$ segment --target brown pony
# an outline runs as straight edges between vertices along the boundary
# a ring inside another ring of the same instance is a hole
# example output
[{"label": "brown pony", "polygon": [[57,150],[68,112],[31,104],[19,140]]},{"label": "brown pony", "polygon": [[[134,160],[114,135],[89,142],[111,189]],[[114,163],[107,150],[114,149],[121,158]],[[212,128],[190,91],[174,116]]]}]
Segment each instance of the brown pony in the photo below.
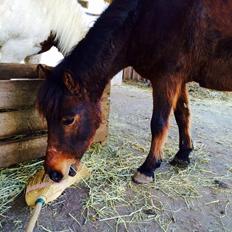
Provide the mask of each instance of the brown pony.
[{"label": "brown pony", "polygon": [[189,155],[193,148],[190,133],[190,115],[185,84],[192,81],[198,82],[201,86],[218,90],[232,91],[232,0],[168,0],[115,0],[101,16],[87,35],[59,65],[51,72],[39,68],[49,76],[42,87],[38,97],[38,103],[41,113],[46,117],[48,124],[48,144],[45,165],[46,171],[54,181],[59,181],[67,174],[74,175],[74,171],[69,171],[72,164],[77,164],[89,146],[101,120],[99,101],[106,85],[116,73],[127,66],[131,66],[142,76],[151,81],[153,89],[153,113],[151,121],[152,138],[150,151],[145,161],[138,169],[132,180],[138,183],[147,183],[153,180],[155,169],[160,166],[162,159],[162,150],[168,130],[168,124],[171,111],[174,110],[175,117],[179,128],[179,149],[171,164],[189,164]]}]

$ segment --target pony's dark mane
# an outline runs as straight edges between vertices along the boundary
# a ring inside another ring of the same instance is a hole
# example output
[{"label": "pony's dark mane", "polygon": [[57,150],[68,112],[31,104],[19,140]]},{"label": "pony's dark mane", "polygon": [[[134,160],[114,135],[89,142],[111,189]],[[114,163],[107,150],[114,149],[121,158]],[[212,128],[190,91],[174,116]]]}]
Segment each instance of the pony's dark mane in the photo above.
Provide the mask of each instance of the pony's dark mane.
[{"label": "pony's dark mane", "polygon": [[73,77],[79,84],[82,88],[87,78],[94,78],[95,76],[99,76],[96,66],[103,66],[107,55],[112,56],[116,54],[107,54],[109,45],[114,39],[115,34],[117,33],[128,20],[133,20],[134,16],[139,0],[117,0],[112,3],[98,19],[94,25],[87,34],[85,38],[72,50],[68,56],[64,58],[62,62],[53,69],[52,74],[43,84],[38,96],[38,106],[40,113],[48,118],[59,116],[56,114],[59,112],[64,95],[67,91],[63,83],[62,74],[66,71],[71,72]]},{"label": "pony's dark mane", "polygon": [[94,25],[89,31],[86,36],[71,52],[63,61],[66,66],[73,71],[79,73],[84,74],[94,66],[101,55],[109,45],[110,42],[113,42],[118,31],[120,31],[125,23],[127,23],[128,19],[133,20],[133,16],[137,7],[139,0],[117,0],[112,3],[102,14],[98,19]]}]

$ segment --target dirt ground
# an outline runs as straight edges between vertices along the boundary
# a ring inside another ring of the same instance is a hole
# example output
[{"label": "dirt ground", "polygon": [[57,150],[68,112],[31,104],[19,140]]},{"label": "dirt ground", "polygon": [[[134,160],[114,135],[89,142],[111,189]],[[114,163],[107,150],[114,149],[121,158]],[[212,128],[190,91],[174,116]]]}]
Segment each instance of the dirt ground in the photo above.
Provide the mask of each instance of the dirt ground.
[{"label": "dirt ground", "polygon": [[[187,231],[202,232],[211,231],[215,232],[226,231],[232,231],[232,179],[226,177],[231,176],[232,170],[232,146],[231,142],[232,120],[232,104],[231,97],[224,94],[202,90],[198,93],[194,87],[190,89],[191,93],[192,123],[192,131],[195,148],[201,150],[208,161],[201,164],[206,175],[213,175],[212,181],[214,181],[217,188],[211,189],[212,183],[209,183],[209,187],[205,184],[199,184],[198,191],[198,196],[192,199],[188,205],[181,197],[173,197],[165,195],[159,188],[152,190],[151,195],[154,203],[158,197],[166,207],[163,217],[158,220],[165,220],[169,218],[169,225],[164,228],[155,220],[140,222],[129,222],[120,224],[118,220],[111,219],[102,221],[96,219],[85,221],[86,212],[82,210],[84,203],[89,196],[88,188],[82,186],[78,188],[70,188],[56,201],[52,204],[44,207],[35,230],[36,232],[43,231],[51,231],[55,232],[62,231],[94,231],[98,232],[107,231],[141,231],[146,232],[172,231],[183,232]],[[110,134],[116,136],[119,140],[130,139],[138,142],[146,147],[146,153],[149,148],[150,134],[149,124],[152,110],[151,90],[135,86],[123,85],[123,86],[113,86],[111,97]],[[26,206],[22,195],[16,199],[2,223],[1,231],[7,232],[12,231],[24,231],[24,227],[30,214],[30,210]],[[178,136],[177,128],[172,115],[169,137],[166,145],[166,149],[175,149],[177,152]],[[162,174],[171,168],[168,163],[169,157],[164,156],[164,161],[158,173]],[[133,204],[131,207],[121,208],[121,214],[132,216]],[[198,160],[197,152],[193,152],[191,162],[192,168]],[[222,182],[214,178],[222,176],[225,177]],[[128,188],[127,194],[130,198],[130,191]],[[142,186],[138,186],[141,190],[146,187]],[[154,212],[143,212],[149,215]]]}]

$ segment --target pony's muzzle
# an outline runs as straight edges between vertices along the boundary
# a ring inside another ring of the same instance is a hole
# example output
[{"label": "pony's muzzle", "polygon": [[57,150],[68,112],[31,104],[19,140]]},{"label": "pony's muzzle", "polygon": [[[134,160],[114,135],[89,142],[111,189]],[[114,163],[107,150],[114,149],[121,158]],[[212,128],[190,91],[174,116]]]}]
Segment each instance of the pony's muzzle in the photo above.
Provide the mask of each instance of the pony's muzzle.
[{"label": "pony's muzzle", "polygon": [[68,155],[62,152],[57,151],[55,148],[51,148],[47,150],[47,152],[45,162],[44,164],[46,173],[49,175],[50,179],[51,179],[56,182],[60,182],[63,178],[69,175],[70,176],[75,176],[77,172],[77,162],[75,159]]},{"label": "pony's muzzle", "polygon": [[[60,182],[63,178],[64,177],[63,174],[57,171],[55,171],[49,168],[47,168],[46,171],[49,176],[49,178],[55,182]],[[68,175],[72,177],[74,177],[77,173],[77,171],[75,167],[72,167],[76,165],[71,165],[69,171]]]}]

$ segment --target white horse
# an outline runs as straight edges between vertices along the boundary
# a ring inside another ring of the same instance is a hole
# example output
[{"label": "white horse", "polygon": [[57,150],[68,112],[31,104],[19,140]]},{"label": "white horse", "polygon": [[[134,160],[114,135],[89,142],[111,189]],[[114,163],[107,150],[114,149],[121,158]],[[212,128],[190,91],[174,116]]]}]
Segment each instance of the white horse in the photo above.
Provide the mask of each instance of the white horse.
[{"label": "white horse", "polygon": [[72,48],[75,45],[83,38],[89,29],[89,22],[83,8],[81,6],[76,0],[0,0],[0,62],[20,62],[25,60],[25,58],[48,50],[49,50],[54,44],[63,55],[67,54]]}]

